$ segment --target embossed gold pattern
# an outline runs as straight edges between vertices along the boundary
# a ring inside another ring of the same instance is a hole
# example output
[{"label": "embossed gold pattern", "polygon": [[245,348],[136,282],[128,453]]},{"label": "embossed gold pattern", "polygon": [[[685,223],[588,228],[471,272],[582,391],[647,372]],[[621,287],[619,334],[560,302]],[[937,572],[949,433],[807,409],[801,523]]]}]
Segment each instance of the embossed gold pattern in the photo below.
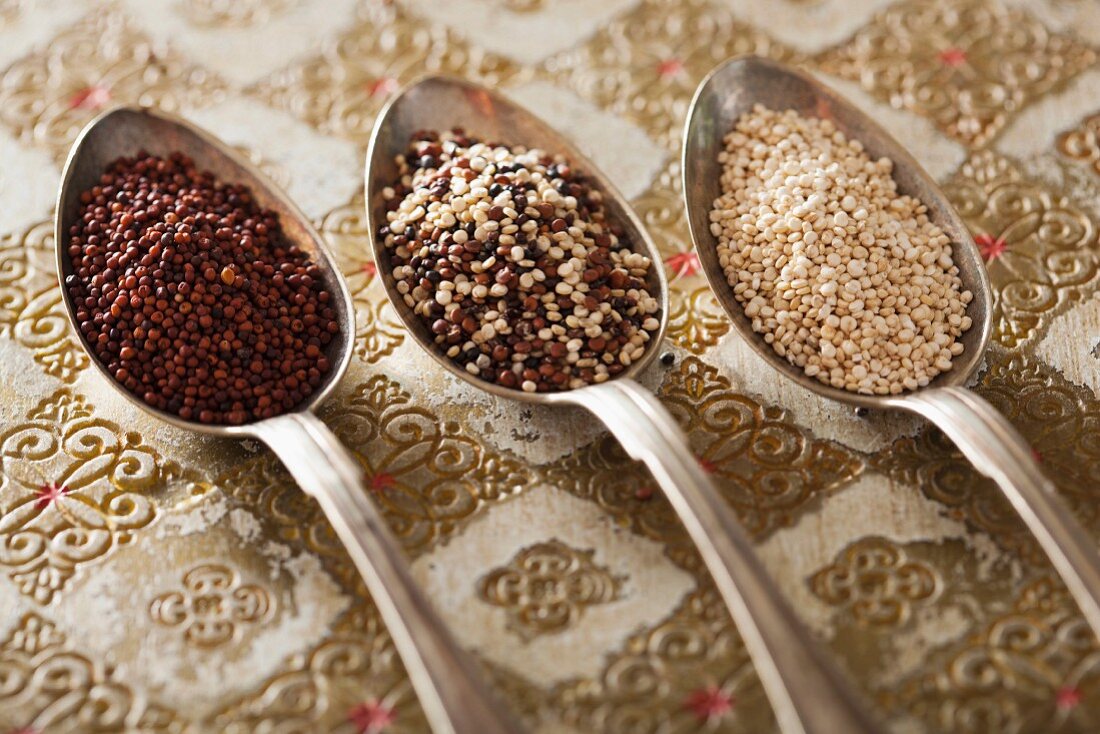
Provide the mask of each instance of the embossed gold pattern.
[{"label": "embossed gold pattern", "polygon": [[7,337],[30,350],[34,359],[46,373],[67,383],[72,383],[80,371],[89,365],[88,358],[77,342],[64,312],[52,262],[53,250],[52,223],[42,222],[32,226],[22,233],[12,235],[0,234],[0,337]]},{"label": "embossed gold pattern", "polygon": [[1052,33],[1027,12],[988,0],[933,0],[929,2],[901,4],[884,11],[840,48],[826,51],[818,61],[824,70],[856,81],[881,100],[930,118],[946,134],[972,147],[984,146],[1023,108],[1043,95],[1057,89],[1096,61],[1096,52],[1069,36]]},{"label": "embossed gold pattern", "polygon": [[78,566],[104,558],[114,547],[131,542],[136,531],[151,524],[158,512],[153,498],[173,484],[197,485],[191,473],[164,459],[135,432],[126,432],[114,423],[98,418],[84,398],[64,388],[49,396],[21,418],[12,420],[0,438],[0,565],[5,566],[21,592],[44,604],[50,602],[65,586]]},{"label": "embossed gold pattern", "polygon": [[562,631],[575,624],[588,607],[612,602],[619,597],[624,578],[613,574],[605,567],[593,562],[594,551],[574,549],[557,539],[533,545],[520,551],[506,566],[492,570],[478,581],[479,596],[483,601],[507,611],[511,629],[525,639]]},{"label": "embossed gold pattern", "polygon": [[[851,480],[863,470],[862,458],[839,445],[817,439],[789,421],[781,409],[764,405],[731,389],[730,383],[715,367],[689,355],[668,375],[659,395],[688,434],[698,456],[725,497],[729,500],[750,532],[760,537],[789,524],[819,496]],[[698,568],[699,558],[663,495],[652,492],[653,481],[641,464],[631,461],[612,438],[606,437],[539,471],[545,479],[583,498],[592,500],[626,527],[665,543],[671,559],[692,568]]]},{"label": "embossed gold pattern", "polygon": [[722,6],[702,0],[644,0],[637,9],[612,20],[581,47],[561,53],[547,62],[546,66],[553,76],[593,102],[639,124],[652,138],[671,150],[677,149],[690,99],[701,77],[720,61],[739,54],[754,53],[790,61],[796,58],[794,53],[768,37],[764,31],[739,21]]},{"label": "embossed gold pattern", "polygon": [[152,619],[162,625],[181,628],[186,642],[201,647],[215,647],[233,639],[242,627],[262,622],[274,612],[273,601],[268,591],[258,585],[242,583],[239,574],[234,570],[219,564],[204,564],[189,570],[182,578],[183,589],[166,592],[156,597],[151,603],[149,612]]},{"label": "embossed gold pattern", "polygon": [[1100,252],[1096,224],[1092,217],[1069,197],[1052,193],[1041,185],[1025,178],[1011,160],[990,152],[982,152],[969,159],[947,186],[948,195],[970,228],[985,257],[994,295],[994,339],[1009,347],[1016,347],[1035,336],[1050,319],[1067,305],[1081,299],[1093,290],[1100,274]]},{"label": "embossed gold pattern", "polygon": [[170,50],[151,43],[120,14],[109,7],[104,10],[93,11],[84,19],[60,34],[46,47],[16,62],[0,76],[0,121],[21,141],[45,148],[60,160],[80,129],[100,110],[112,103],[152,104],[169,111],[210,105],[224,98],[226,87],[213,74],[193,64]]},{"label": "embossed gold pattern", "polygon": [[184,731],[186,720],[171,710],[149,702],[115,678],[113,670],[76,650],[54,624],[31,612],[25,615],[10,628],[0,650],[0,723],[22,731],[130,731],[175,733]]},{"label": "embossed gold pattern", "polygon": [[929,602],[936,591],[936,575],[927,565],[909,559],[903,548],[881,537],[866,537],[847,547],[833,564],[815,573],[810,580],[811,588],[817,596],[830,605],[847,609],[856,621],[864,625],[897,626],[907,621],[915,605]]},{"label": "embossed gold pattern", "polygon": [[254,92],[274,106],[285,109],[323,132],[338,135],[365,146],[375,116],[390,95],[403,83],[418,75],[430,72],[459,74],[495,86],[512,79],[519,72],[513,64],[482,48],[467,43],[450,30],[411,17],[399,5],[381,0],[366,0],[361,11],[362,19],[334,43],[326,45],[320,56],[295,65],[256,85]]},{"label": "embossed gold pattern", "polygon": [[1100,118],[1100,114],[1093,114],[1082,120],[1078,126],[1059,135],[1057,142],[1057,148],[1060,153],[1071,160],[1091,165],[1094,172],[1100,174]]},{"label": "embossed gold pattern", "polygon": [[[727,355],[715,347],[730,327],[697,271],[681,203],[676,159],[684,113],[696,83],[717,62],[742,51],[802,62],[858,84],[879,102],[931,121],[934,135],[969,147],[967,161],[943,181],[988,261],[996,299],[994,346],[978,387],[1027,437],[1076,514],[1100,538],[1100,397],[1039,359],[1067,345],[1049,346],[1050,326],[1100,289],[1096,106],[1080,73],[1096,74],[1097,49],[1077,27],[1055,27],[1062,0],[1039,5],[996,0],[778,0],[813,15],[844,6],[850,30],[813,55],[776,42],[765,16],[743,8],[763,5],[702,0],[634,0],[598,24],[582,17],[561,21],[544,0],[491,0],[488,11],[528,25],[533,52],[522,62],[495,52],[493,35],[451,18],[446,23],[413,10],[425,3],[361,0],[352,21],[334,30],[310,30],[315,49],[245,86],[212,72],[198,47],[144,26],[132,0],[49,5],[50,18],[70,18],[46,29],[45,3],[0,0],[0,32],[31,30],[0,71],[0,144],[44,151],[60,161],[77,131],[99,109],[116,102],[143,102],[191,113],[236,96],[283,111],[307,123],[316,133],[365,144],[376,113],[401,84],[422,72],[447,72],[502,87],[539,79],[633,123],[668,152],[668,163],[634,200],[653,235],[671,283],[669,336],[679,363],[653,372],[662,398],[687,429],[702,463],[759,540],[804,559],[800,611],[825,631],[832,648],[897,728],[916,732],[1093,732],[1100,728],[1097,648],[1049,565],[1006,502],[937,431],[923,426],[867,454],[846,445],[847,427],[821,425],[816,404],[781,406],[735,389]],[[0,731],[426,732],[426,725],[382,623],[345,552],[307,495],[271,455],[230,443],[186,441],[145,417],[109,420],[93,408],[115,399],[98,386],[59,309],[48,222],[0,233],[0,347],[6,379],[0,384]],[[480,532],[480,519],[531,484],[544,481],[587,500],[591,515],[530,518],[539,538],[567,537],[556,523],[591,522],[609,532],[638,532],[693,576],[697,586],[674,612],[642,629],[623,629],[588,673],[555,684],[487,663],[491,679],[532,730],[561,721],[579,732],[774,732],[776,724],[734,627],[674,513],[645,471],[605,435],[568,452],[561,439],[589,418],[469,399],[467,390],[418,373],[403,331],[376,281],[359,194],[317,221],[348,278],[357,313],[355,356],[344,385],[322,415],[357,453],[367,486],[412,556],[420,558],[460,534]],[[933,517],[919,519],[948,536],[898,540],[885,529],[907,520],[891,516],[893,505],[879,498],[872,531],[841,522],[826,552],[804,530],[847,491],[867,492],[880,478],[849,487],[866,465],[888,477],[897,493],[919,492]],[[223,30],[247,44],[280,44],[280,19],[299,13],[308,0],[165,0],[183,30]],[[181,649],[215,666],[247,654],[250,680],[167,680],[133,662],[112,667],[148,630],[195,640]],[[303,594],[305,578],[275,584],[256,570],[256,553],[275,565],[319,561],[314,580],[331,577],[335,620],[316,620],[316,636],[277,654],[247,644],[257,631],[297,643],[296,631],[313,598]],[[135,603],[147,627],[114,628],[115,620],[68,607],[103,585],[108,573],[136,573],[145,566],[129,562],[164,541],[175,550],[159,562],[170,567],[135,600],[115,581],[104,592],[104,604]],[[21,170],[0,166],[0,216],[22,209]],[[636,558],[605,557],[597,543],[590,562],[630,590]],[[312,171],[293,146],[276,163],[245,152],[285,186],[290,172]],[[1018,162],[995,151],[1001,131],[1035,140],[1034,154]],[[476,585],[495,570],[487,561],[467,555],[452,570],[467,585]],[[612,608],[577,605],[579,622],[556,640],[586,639],[585,617]],[[542,33],[566,30],[573,40],[539,56]],[[197,594],[184,578],[198,567],[219,568]],[[254,588],[268,594],[236,606],[231,589]],[[210,554],[226,527],[241,535]],[[591,129],[592,141],[601,147],[612,132]],[[482,623],[477,614],[450,622],[457,627]],[[279,117],[255,122],[270,137]],[[1046,109],[1080,110],[1068,121]],[[348,158],[347,170],[358,175],[362,161]]]},{"label": "embossed gold pattern", "polygon": [[267,22],[272,18],[284,13],[298,5],[299,0],[180,0],[178,7],[182,10],[185,17],[195,26],[209,28],[219,28],[230,27],[247,28]]}]

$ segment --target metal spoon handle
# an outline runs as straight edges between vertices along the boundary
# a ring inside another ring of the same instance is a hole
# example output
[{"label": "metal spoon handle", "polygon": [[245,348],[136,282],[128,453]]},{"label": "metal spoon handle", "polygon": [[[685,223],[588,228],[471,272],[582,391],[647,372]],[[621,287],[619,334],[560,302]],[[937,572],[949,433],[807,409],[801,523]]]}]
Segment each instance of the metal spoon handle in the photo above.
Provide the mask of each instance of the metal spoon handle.
[{"label": "metal spoon handle", "polygon": [[883,730],[874,724],[843,676],[802,625],[754,553],[752,544],[730,507],[719,494],[688,445],[687,438],[661,403],[646,388],[624,378],[577,390],[571,397],[603,421],[631,456],[644,462],[664,491],[698,549],[736,623],[784,733],[824,734],[874,732]]},{"label": "metal spoon handle", "polygon": [[956,445],[977,470],[995,481],[1032,532],[1073,595],[1092,630],[1100,635],[1100,556],[1096,543],[1076,520],[1057,494],[1055,487],[1042,472],[1029,445],[1008,420],[978,395],[961,387],[947,387],[920,390],[895,403],[925,417],[941,429]]},{"label": "metal spoon handle", "polygon": [[303,490],[316,498],[359,571],[391,635],[431,727],[436,734],[504,734],[522,730],[481,681],[479,669],[454,640],[410,575],[405,554],[365,492],[361,467],[322,422],[310,412],[291,413],[255,424],[255,434],[275,451]]}]

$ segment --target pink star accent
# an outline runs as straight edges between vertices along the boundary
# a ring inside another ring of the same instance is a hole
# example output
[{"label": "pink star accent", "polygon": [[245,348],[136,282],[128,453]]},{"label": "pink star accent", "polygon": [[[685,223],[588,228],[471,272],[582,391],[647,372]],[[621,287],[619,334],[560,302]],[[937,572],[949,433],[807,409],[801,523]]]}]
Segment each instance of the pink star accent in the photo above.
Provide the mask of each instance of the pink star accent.
[{"label": "pink star accent", "polygon": [[674,278],[687,277],[697,274],[701,269],[700,261],[697,253],[693,250],[676,254],[666,259],[665,263],[674,274]]},{"label": "pink star accent", "polygon": [[348,721],[354,725],[358,734],[377,734],[383,731],[396,720],[396,714],[393,709],[375,700],[370,700],[353,707],[348,714]]},{"label": "pink star accent", "polygon": [[372,97],[386,97],[397,91],[399,85],[397,79],[387,76],[378,78],[369,85],[369,95]]},{"label": "pink star accent", "polygon": [[984,260],[990,262],[1003,254],[1007,250],[1007,245],[1004,239],[1000,237],[995,238],[990,234],[986,233],[982,233],[975,237],[975,242],[978,246]]},{"label": "pink star accent", "polygon": [[377,272],[377,267],[375,263],[371,262],[366,262],[361,266],[360,270],[369,277],[374,277]]},{"label": "pink star accent", "polygon": [[717,465],[712,461],[706,458],[702,457],[697,457],[700,465],[703,470],[708,474],[713,474],[717,469]]},{"label": "pink star accent", "polygon": [[38,498],[36,502],[37,509],[44,509],[70,492],[69,488],[63,485],[59,486],[56,482],[50,482],[40,486],[36,493]]},{"label": "pink star accent", "polygon": [[98,85],[94,85],[82,89],[73,94],[69,101],[69,109],[82,109],[95,110],[100,108],[107,104],[111,99],[111,93],[108,88]]},{"label": "pink star accent", "polygon": [[684,63],[679,59],[675,57],[663,60],[658,64],[657,69],[658,75],[662,78],[671,78],[681,73],[684,68]]},{"label": "pink star accent", "polygon": [[644,501],[650,499],[653,495],[654,491],[652,487],[648,486],[642,486],[635,490],[635,497],[639,500]]},{"label": "pink star accent", "polygon": [[950,47],[939,52],[938,57],[941,63],[952,68],[957,68],[963,65],[967,62],[967,52],[963,49],[956,47]]},{"label": "pink star accent", "polygon": [[1058,709],[1068,711],[1077,707],[1081,701],[1081,695],[1079,690],[1073,686],[1067,686],[1059,689],[1056,693],[1056,705]]},{"label": "pink star accent", "polygon": [[692,692],[685,701],[684,707],[692,712],[700,722],[707,722],[721,718],[732,711],[734,702],[732,697],[717,687],[712,685]]},{"label": "pink star accent", "polygon": [[385,473],[380,473],[370,477],[370,488],[374,491],[380,491],[392,486],[396,483],[394,478],[391,474]]}]

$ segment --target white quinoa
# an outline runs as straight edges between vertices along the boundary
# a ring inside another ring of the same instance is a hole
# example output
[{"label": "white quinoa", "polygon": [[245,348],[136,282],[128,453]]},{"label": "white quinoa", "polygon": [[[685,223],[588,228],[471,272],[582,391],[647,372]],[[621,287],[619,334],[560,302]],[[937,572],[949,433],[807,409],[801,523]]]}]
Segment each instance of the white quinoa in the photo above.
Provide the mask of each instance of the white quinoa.
[{"label": "white quinoa", "polygon": [[890,159],[871,160],[858,140],[848,140],[830,120],[803,117],[791,110],[778,112],[759,105],[739,119],[720,154],[722,191],[710,215],[711,231],[718,239],[717,253],[727,279],[754,328],[777,353],[827,385],[865,394],[896,394],[926,385],[937,375],[951,369],[952,359],[964,350],[959,338],[972,324],[965,310],[973,295],[962,287],[948,235],[928,219],[925,206],[918,199],[898,193]]}]

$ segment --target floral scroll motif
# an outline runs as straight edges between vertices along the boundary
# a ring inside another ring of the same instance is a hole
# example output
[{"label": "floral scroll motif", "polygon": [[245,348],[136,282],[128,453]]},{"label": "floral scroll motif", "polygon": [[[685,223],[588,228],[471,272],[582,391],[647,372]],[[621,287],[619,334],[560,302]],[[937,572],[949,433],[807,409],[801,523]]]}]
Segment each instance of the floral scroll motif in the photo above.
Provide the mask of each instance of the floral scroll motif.
[{"label": "floral scroll motif", "polygon": [[[333,636],[306,654],[294,656],[283,671],[270,678],[254,691],[215,714],[211,722],[217,730],[230,734],[248,734],[261,731],[302,734],[319,731],[334,731],[349,734],[399,734],[426,731],[427,727],[413,691],[388,636],[371,632],[350,637]],[[377,724],[386,723],[384,728],[369,728],[367,724]]]},{"label": "floral scroll motif", "polygon": [[150,104],[171,111],[210,105],[224,98],[226,85],[170,50],[153,44],[136,31],[115,9],[97,10],[55,38],[46,46],[9,67],[0,79],[0,123],[8,127],[19,140],[46,148],[61,160],[82,126],[107,105],[120,102]]},{"label": "floral scroll motif", "polygon": [[0,724],[15,714],[23,718],[10,721],[17,731],[40,732],[102,732],[117,731],[179,734],[186,730],[186,721],[173,711],[151,703],[116,678],[110,665],[94,660],[75,650],[66,637],[55,625],[34,614],[27,614],[18,621],[0,646]]},{"label": "floral scroll motif", "polygon": [[614,19],[582,46],[559,54],[546,63],[552,74],[595,103],[637,123],[654,139],[670,150],[676,150],[689,103],[698,83],[718,62],[740,54],[753,53],[792,61],[793,53],[754,28],[739,21],[726,9],[704,0],[644,0],[636,10]]},{"label": "floral scroll motif", "polygon": [[0,338],[10,338],[31,352],[34,359],[46,373],[67,383],[72,383],[89,362],[86,354],[78,343],[66,316],[57,284],[53,255],[52,222],[43,222],[34,225],[18,235],[0,235]]},{"label": "floral scroll motif", "polygon": [[900,626],[907,621],[915,605],[929,603],[936,593],[938,583],[935,571],[925,563],[908,557],[904,548],[884,538],[872,536],[860,539],[843,550],[834,563],[818,571],[810,580],[811,588],[816,595],[828,604],[849,611],[859,624],[884,627]]},{"label": "floral scroll motif", "polygon": [[710,586],[690,594],[668,619],[627,638],[621,649],[609,655],[604,669],[594,678],[561,684],[551,692],[553,708],[563,712],[565,721],[579,731],[613,734],[619,732],[668,732],[672,734],[688,734],[700,731],[770,731],[775,727],[771,711],[744,647],[717,592]]},{"label": "floral scroll motif", "polygon": [[261,623],[274,613],[274,601],[268,591],[261,586],[241,583],[240,575],[229,567],[219,564],[204,564],[191,569],[182,577],[183,590],[167,592],[156,597],[150,607],[150,615],[154,621],[166,626],[182,628],[185,641],[199,647],[216,647],[235,638],[243,627]]},{"label": "floral scroll motif", "polygon": [[995,615],[979,632],[932,656],[924,671],[903,683],[889,698],[891,704],[924,722],[929,730],[976,733],[991,731],[1029,733],[1090,731],[1100,708],[1100,648],[1064,587],[1050,577],[1029,583],[1019,594],[1011,610]]},{"label": "floral scroll motif", "polygon": [[264,24],[272,18],[291,10],[298,4],[299,0],[180,0],[179,6],[188,22],[200,27],[215,28],[247,28]]},{"label": "floral scroll motif", "polygon": [[507,565],[492,570],[478,581],[479,596],[482,600],[507,611],[511,629],[525,639],[563,631],[577,622],[588,607],[612,602],[619,596],[624,578],[613,574],[605,567],[594,563],[594,551],[575,549],[556,539],[533,545],[520,551]]},{"label": "floral scroll motif", "polygon": [[[1100,482],[1100,402],[1090,390],[1069,383],[1060,374],[1028,357],[1004,358],[989,369],[976,389],[1028,438],[1042,467],[1077,516],[1095,535],[1100,536],[1100,515],[1093,490]],[[930,498],[946,506],[948,515],[965,521],[990,536],[1001,547],[1045,567],[1046,560],[1031,534],[993,483],[978,473],[938,429],[928,427],[916,436],[900,439],[872,459],[873,465],[898,480],[919,488]]]},{"label": "floral scroll motif", "polygon": [[[733,390],[729,380],[699,358],[689,356],[667,377],[659,395],[689,436],[699,458],[751,533],[758,538],[792,522],[816,497],[842,486],[861,473],[864,464],[858,455],[837,444],[815,438],[807,431],[793,424],[782,409],[763,405]],[[623,524],[667,544],[670,556],[678,563],[696,567],[699,561],[679,522],[662,494],[653,492],[653,481],[642,465],[630,460],[610,435],[540,470],[545,480],[597,504]]]},{"label": "floral scroll motif", "polygon": [[7,567],[21,591],[44,605],[61,591],[78,566],[104,558],[115,546],[130,543],[136,531],[150,524],[158,513],[152,497],[172,483],[182,482],[197,494],[202,485],[174,464],[165,461],[134,432],[126,432],[114,423],[96,417],[91,406],[80,396],[63,389],[43,400],[22,418],[13,421],[0,437],[0,565]]},{"label": "floral scroll motif", "polygon": [[1074,128],[1061,133],[1057,140],[1057,151],[1070,160],[1090,165],[1095,173],[1100,174],[1100,112],[1086,117]]},{"label": "floral scroll motif", "polygon": [[1050,319],[1067,305],[1086,297],[1100,280],[1100,246],[1096,224],[1086,212],[1066,197],[1054,194],[1036,183],[1026,180],[1011,161],[989,151],[974,155],[947,185],[948,195],[971,230],[985,257],[994,295],[994,338],[1007,347],[1016,347],[1034,337]]},{"label": "floral scroll motif", "polygon": [[325,46],[319,56],[293,66],[258,84],[253,92],[274,106],[289,111],[324,133],[339,135],[365,146],[375,117],[388,97],[402,84],[423,73],[451,73],[497,86],[517,75],[518,70],[513,64],[456,36],[453,31],[410,16],[397,3],[369,0],[364,5],[360,21],[333,44]]},{"label": "floral scroll motif", "polygon": [[361,192],[349,203],[327,214],[317,226],[331,246],[340,268],[348,283],[356,313],[355,352],[369,364],[373,364],[394,352],[405,340],[405,330],[386,298],[380,283],[376,284],[377,268],[371,257],[370,234],[366,225],[363,196]]},{"label": "floral scroll motif", "polygon": [[[409,552],[418,555],[455,532],[487,504],[504,498],[530,483],[527,472],[518,461],[485,448],[455,422],[442,420],[428,410],[411,404],[411,397],[396,383],[378,374],[323,411],[326,421],[361,463],[367,485],[388,523]],[[260,514],[274,524],[279,538],[304,544],[310,551],[341,562],[333,572],[346,583],[357,586],[361,583],[316,503],[300,490],[274,458],[265,455],[245,462],[216,480],[228,494],[263,510]]]},{"label": "floral scroll motif", "polygon": [[1095,62],[1096,52],[1070,37],[1051,33],[1028,12],[1008,7],[994,0],[934,0],[895,6],[884,11],[840,48],[827,51],[817,60],[825,71],[856,81],[881,100],[929,118],[945,133],[971,147],[983,147],[1025,106],[1058,87]]}]

